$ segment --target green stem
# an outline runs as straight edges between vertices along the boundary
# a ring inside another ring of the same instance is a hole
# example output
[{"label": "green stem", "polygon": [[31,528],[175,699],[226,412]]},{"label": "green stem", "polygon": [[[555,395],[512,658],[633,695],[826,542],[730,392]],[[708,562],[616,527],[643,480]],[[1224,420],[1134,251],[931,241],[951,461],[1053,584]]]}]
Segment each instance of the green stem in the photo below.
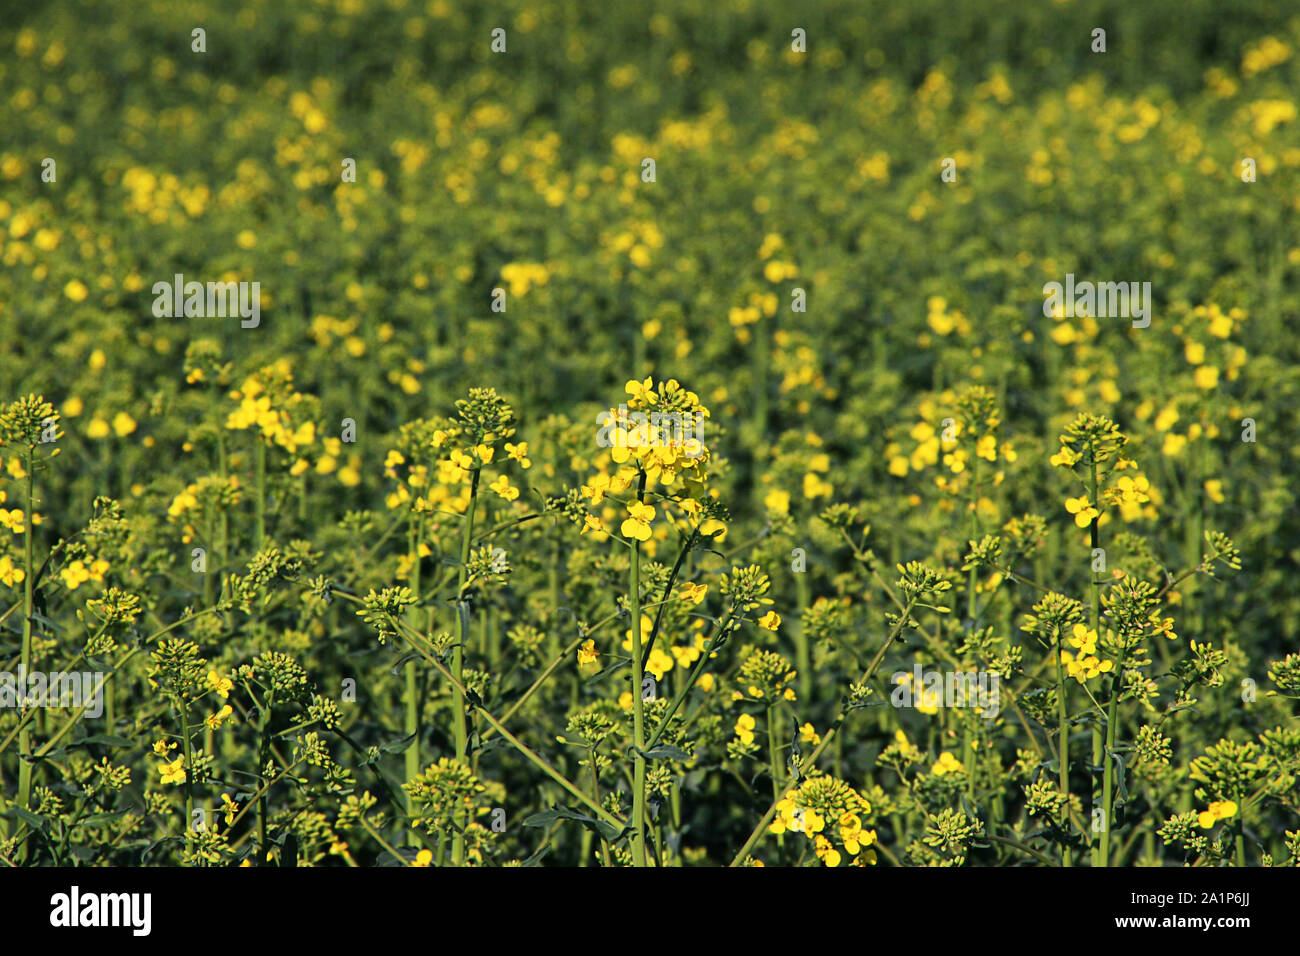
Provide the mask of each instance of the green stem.
[{"label": "green stem", "polygon": [[[1062,826],[1067,826],[1070,800],[1069,777],[1069,744],[1066,679],[1061,658],[1062,649],[1059,626],[1056,630],[1056,667],[1058,694],[1058,743],[1059,787],[1066,800],[1066,812]],[[1072,860],[1068,845],[1062,845],[1062,867],[1072,867]]]},{"label": "green stem", "polygon": [[[408,781],[415,780],[420,773],[419,705],[417,673],[414,661],[408,661],[404,667],[404,688],[405,692],[404,727],[405,735],[413,740],[404,755],[405,774]],[[417,613],[421,603],[419,542],[422,536],[423,519],[410,521],[409,555],[412,561],[411,575],[412,589],[415,596]],[[408,831],[408,844],[414,847],[418,844],[420,838],[412,826]],[[406,793],[407,811],[408,817],[414,816],[410,795]]]},{"label": "green stem", "polygon": [[[1090,542],[1089,568],[1090,586],[1089,629],[1099,634],[1099,608],[1100,584],[1093,563],[1097,549],[1101,548],[1099,526],[1100,518],[1099,512],[1089,524]],[[1092,765],[1096,766],[1104,759],[1103,748],[1103,734],[1100,724],[1093,720],[1091,729]],[[1091,862],[1093,866],[1103,865],[1101,846],[1105,841],[1110,825],[1108,813],[1101,821],[1102,831],[1100,839],[1092,839]],[[1100,503],[1098,497],[1098,471],[1094,453],[1090,466],[1089,499],[1093,508],[1100,512]],[[1106,786],[1099,794],[1095,773],[1093,773],[1092,808],[1107,802]]]},{"label": "green stem", "polygon": [[256,445],[255,464],[256,471],[255,476],[256,493],[255,506],[255,552],[260,552],[263,547],[265,536],[266,469],[267,459],[267,450],[265,441],[258,437]]},{"label": "green stem", "polygon": [[397,860],[405,864],[410,865],[402,856],[398,850],[396,849],[387,841],[383,837],[370,821],[363,815],[358,819],[362,826],[370,835],[379,844]]},{"label": "green stem", "polygon": [[[633,676],[633,743],[634,747],[633,826],[633,840],[632,847],[634,866],[643,867],[647,865],[645,834],[645,806],[646,760],[643,754],[645,748],[644,703],[642,689],[643,673],[642,664],[640,590],[640,541],[633,540],[630,566],[629,605],[631,620]],[[636,500],[640,504],[644,498],[645,473],[640,472]]]},{"label": "green stem", "polygon": [[658,743],[681,704],[697,682],[717,644],[719,636],[726,633],[730,622],[730,615],[719,628],[715,635],[706,645],[687,680],[677,693],[657,728],[646,744],[646,749],[652,748]]},{"label": "green stem", "polygon": [[1109,864],[1109,841],[1112,818],[1114,781],[1113,776],[1113,756],[1115,742],[1118,705],[1124,660],[1122,655],[1111,681],[1110,698],[1108,702],[1105,747],[1102,757],[1105,761],[1103,772],[1103,828],[1100,838],[1098,865],[1106,868]]},{"label": "green stem", "polygon": [[[595,747],[590,747],[589,752],[589,757],[592,782],[592,798],[599,805],[601,797],[597,767],[597,757]],[[600,842],[604,867],[611,867],[611,860],[608,842],[601,835]],[[591,830],[584,828],[586,835],[591,837]],[[589,846],[588,842],[584,840],[584,848]],[[585,850],[583,864],[586,865]]]},{"label": "green stem", "polygon": [[[462,525],[462,535],[456,601],[456,640],[452,656],[452,675],[457,683],[464,686],[464,645],[469,636],[465,627],[467,610],[461,606],[466,586],[480,471],[476,465],[471,474],[471,485],[469,498]],[[457,761],[465,764],[468,746],[466,703],[463,695],[455,695],[453,699],[453,730]],[[457,867],[463,866],[465,857],[465,842],[462,829],[456,828],[452,848],[453,865]]]},{"label": "green stem", "polygon": [[181,718],[183,752],[185,763],[185,811],[186,815],[184,826],[187,830],[193,826],[193,812],[194,808],[193,789],[193,779],[194,775],[190,735],[190,727],[188,713],[188,707],[184,700],[178,694],[176,702]]},{"label": "green stem", "polygon": [[[260,706],[259,729],[260,741],[257,774],[262,777],[269,759],[271,713],[273,708],[274,692],[269,691],[265,706]],[[257,865],[264,865],[267,859],[269,803],[268,796],[270,782],[263,777],[264,782],[257,800],[257,813],[259,840],[258,852],[260,857]]]},{"label": "green stem", "polygon": [[783,775],[780,771],[778,729],[774,711],[775,706],[770,704],[766,709],[766,717],[769,748],[769,759],[771,770],[773,802],[778,802],[781,798],[780,781]]},{"label": "green stem", "polygon": [[[25,681],[30,674],[32,651],[32,617],[34,610],[34,471],[33,451],[29,448],[26,457],[26,490],[25,501],[26,509],[24,535],[24,608],[21,659],[22,672]],[[24,725],[19,738],[19,776],[17,806],[29,810],[33,765],[31,761],[32,747],[30,729]],[[25,842],[18,854],[19,862],[26,862],[27,851]]]},{"label": "green stem", "polygon": [[806,704],[811,701],[812,687],[812,668],[811,655],[806,626],[809,597],[809,589],[805,572],[793,572],[795,576],[796,592],[799,611],[798,625],[794,635],[799,699]]}]

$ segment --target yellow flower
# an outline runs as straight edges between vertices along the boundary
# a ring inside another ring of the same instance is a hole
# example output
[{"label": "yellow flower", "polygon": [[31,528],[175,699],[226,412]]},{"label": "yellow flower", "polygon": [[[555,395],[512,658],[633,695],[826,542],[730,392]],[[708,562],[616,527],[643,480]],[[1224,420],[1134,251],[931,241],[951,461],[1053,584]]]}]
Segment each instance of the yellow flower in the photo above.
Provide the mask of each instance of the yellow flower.
[{"label": "yellow flower", "polygon": [[726,532],[726,526],[724,522],[718,519],[709,519],[701,524],[699,530],[701,535],[705,537],[713,536],[716,541],[721,541],[725,538]]},{"label": "yellow flower", "polygon": [[124,437],[135,431],[137,427],[137,423],[130,415],[123,411],[117,413],[113,420],[112,425],[115,434],[119,437]]},{"label": "yellow flower", "polygon": [[828,844],[825,849],[817,849],[816,852],[818,856],[827,867],[837,867],[841,860],[841,854]]},{"label": "yellow flower", "polygon": [[1230,818],[1236,815],[1238,807],[1234,801],[1228,800],[1226,801],[1216,801],[1211,803],[1209,809],[1220,819]]},{"label": "yellow flower", "polygon": [[754,742],[754,729],[756,725],[755,719],[752,715],[746,714],[741,714],[737,720],[734,729],[737,736],[745,745]]},{"label": "yellow flower", "polygon": [[183,758],[177,758],[174,762],[159,765],[158,770],[161,776],[161,783],[166,784],[179,784],[185,782],[187,776]]},{"label": "yellow flower", "polygon": [[1100,674],[1110,672],[1113,668],[1113,662],[1108,660],[1102,661],[1085,650],[1077,658],[1069,652],[1061,651],[1061,662],[1065,664],[1068,675],[1082,684]]},{"label": "yellow flower", "polygon": [[1060,450],[1054,455],[1050,457],[1049,461],[1053,466],[1062,467],[1072,467],[1081,458],[1080,454],[1067,447],[1062,446]]},{"label": "yellow flower", "polygon": [[931,773],[937,776],[942,776],[949,773],[957,773],[964,772],[964,765],[958,760],[948,751],[943,751],[937,762],[931,767]]},{"label": "yellow flower", "polygon": [[208,727],[214,730],[219,729],[225,720],[229,718],[233,712],[231,705],[226,704],[217,712],[205,718],[205,722]]},{"label": "yellow flower", "polygon": [[1204,482],[1204,489],[1207,496],[1216,503],[1222,503],[1226,500],[1223,491],[1223,482],[1219,479],[1209,479]]},{"label": "yellow flower", "polygon": [[1207,391],[1214,389],[1218,385],[1219,372],[1218,368],[1214,366],[1199,366],[1194,373],[1194,380],[1197,386],[1201,389]]},{"label": "yellow flower", "polygon": [[23,534],[25,531],[25,512],[21,509],[6,509],[0,508],[0,527],[4,527],[10,530],[15,534]]},{"label": "yellow flower", "polygon": [[531,461],[527,458],[528,450],[527,442],[522,442],[517,445],[506,442],[504,447],[509,458],[520,463],[522,468],[527,469],[531,466]]},{"label": "yellow flower", "polygon": [[21,583],[25,580],[26,575],[24,570],[16,566],[8,555],[0,557],[0,582],[3,582],[6,586],[13,587]]},{"label": "yellow flower", "polygon": [[507,501],[515,501],[519,496],[519,490],[510,485],[508,477],[503,474],[495,481],[489,485],[490,489]]},{"label": "yellow flower", "polygon": [[702,652],[700,648],[693,646],[681,646],[673,645],[670,650],[679,667],[686,669],[698,659]]},{"label": "yellow flower", "polygon": [[775,632],[779,627],[781,623],[781,617],[774,611],[769,610],[758,622],[761,627]]},{"label": "yellow flower", "polygon": [[642,383],[635,380],[629,380],[625,386],[625,390],[635,403],[639,403],[643,405],[652,405],[657,403],[658,397],[654,390],[654,385],[651,377],[647,377]]},{"label": "yellow flower", "polygon": [[904,757],[909,757],[919,755],[919,749],[909,741],[904,731],[900,729],[895,731],[894,737],[900,752]]},{"label": "yellow flower", "polygon": [[221,794],[222,804],[222,811],[224,812],[226,825],[232,826],[238,811],[238,804],[226,793]]},{"label": "yellow flower", "polygon": [[833,486],[814,472],[809,472],[803,476],[802,489],[804,497],[810,499],[821,497],[829,497],[833,492]]},{"label": "yellow flower", "polygon": [[73,279],[66,284],[64,288],[65,295],[73,302],[82,302],[87,298],[89,290],[86,285],[77,279]]},{"label": "yellow flower", "polygon": [[416,867],[428,867],[432,864],[433,855],[431,851],[427,849],[422,849],[417,852],[415,859],[412,861],[411,866]]},{"label": "yellow flower", "polygon": [[698,605],[702,602],[708,591],[708,585],[702,584],[693,584],[688,582],[683,584],[679,591],[679,595],[682,600],[692,605]]},{"label": "yellow flower", "polygon": [[651,652],[645,669],[654,676],[656,680],[662,680],[664,675],[674,667],[674,658],[667,652],[657,646]]},{"label": "yellow flower", "polygon": [[1098,632],[1081,623],[1076,623],[1068,640],[1073,647],[1080,649],[1083,654],[1090,654],[1094,653],[1098,636]]},{"label": "yellow flower", "polygon": [[641,541],[647,541],[651,536],[650,522],[655,518],[655,507],[634,500],[628,507],[629,517],[622,522],[620,529],[621,535]]},{"label": "yellow flower", "polygon": [[764,499],[764,504],[767,510],[777,514],[788,514],[789,510],[790,494],[785,491],[774,489],[767,493]]},{"label": "yellow flower", "polygon": [[86,581],[90,580],[91,575],[89,571],[81,560],[75,560],[60,572],[62,579],[69,590],[74,590]]},{"label": "yellow flower", "polygon": [[1089,503],[1086,496],[1081,496],[1077,498],[1066,498],[1065,507],[1067,511],[1075,516],[1075,525],[1081,528],[1088,527],[1094,518],[1101,513]]},{"label": "yellow flower", "polygon": [[1207,829],[1211,829],[1218,820],[1230,818],[1236,815],[1239,806],[1233,801],[1228,800],[1224,801],[1212,801],[1207,810],[1198,813],[1198,822],[1201,827]]},{"label": "yellow flower", "polygon": [[815,729],[811,723],[806,723],[800,727],[800,738],[801,742],[813,745],[818,745],[821,741],[820,735],[815,732]]},{"label": "yellow flower", "polygon": [[228,678],[223,678],[214,670],[210,670],[206,676],[206,685],[210,690],[214,691],[223,699],[228,699],[230,691],[233,687],[233,682]]},{"label": "yellow flower", "polygon": [[1126,475],[1119,478],[1116,484],[1119,500],[1126,502],[1142,503],[1148,501],[1150,487],[1148,479],[1140,474],[1134,477]]},{"label": "yellow flower", "polygon": [[595,663],[598,656],[595,647],[593,639],[588,639],[578,648],[578,661],[579,665],[583,665]]}]

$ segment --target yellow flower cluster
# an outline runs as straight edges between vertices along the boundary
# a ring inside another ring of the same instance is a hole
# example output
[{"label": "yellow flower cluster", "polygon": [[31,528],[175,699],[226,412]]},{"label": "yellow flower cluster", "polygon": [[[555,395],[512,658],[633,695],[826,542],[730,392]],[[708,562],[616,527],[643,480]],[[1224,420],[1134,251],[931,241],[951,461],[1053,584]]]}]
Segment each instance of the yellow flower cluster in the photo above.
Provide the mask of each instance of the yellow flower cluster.
[{"label": "yellow flower cluster", "polygon": [[969,333],[971,329],[970,323],[959,310],[948,310],[948,303],[944,298],[935,296],[927,299],[927,323],[934,332],[940,335],[947,336],[954,331],[963,336]]},{"label": "yellow flower cluster", "polygon": [[70,590],[75,590],[82,584],[88,581],[102,582],[104,574],[109,568],[109,563],[101,559],[92,559],[88,562],[78,559],[71,562],[61,570],[60,575],[66,587]]},{"label": "yellow flower cluster", "polygon": [[955,757],[951,752],[943,751],[938,759],[931,769],[931,773],[936,776],[942,776],[954,773],[964,773],[965,769],[964,764]]},{"label": "yellow flower cluster", "polygon": [[[317,438],[315,421],[308,420],[298,421],[305,396],[292,389],[292,377],[287,360],[282,360],[248,377],[230,396],[240,403],[227,417],[226,428],[233,430],[256,429],[265,440],[281,447],[290,455],[296,455],[300,448],[313,444]],[[303,460],[295,473],[299,474],[308,467]]]},{"label": "yellow flower cluster", "polygon": [[877,832],[863,827],[862,817],[871,814],[871,806],[865,797],[854,791],[842,781],[823,776],[808,778],[799,788],[788,790],[776,806],[776,815],[768,831],[778,835],[788,832],[802,834],[812,841],[817,858],[827,867],[838,867],[847,853],[856,867],[876,863],[876,852],[870,849],[876,842]]},{"label": "yellow flower cluster", "polygon": [[504,266],[501,270],[501,278],[509,285],[509,291],[512,296],[523,296],[534,287],[547,285],[550,275],[549,270],[543,265],[535,263],[512,263]]},{"label": "yellow flower cluster", "polygon": [[[672,502],[686,517],[700,517],[710,451],[701,436],[703,422],[710,414],[696,394],[685,389],[674,379],[656,385],[649,376],[642,381],[628,380],[625,389],[629,397],[622,409],[612,409],[602,415],[598,442],[609,449],[610,468],[594,475],[581,488],[581,495],[593,505],[600,505],[608,495],[619,495],[641,480],[643,491],[659,494],[661,506]],[[625,539],[648,543],[655,535],[653,523],[658,515],[657,507],[636,496],[625,504],[626,514],[618,529]],[[606,524],[597,516],[587,515],[580,533],[609,534]],[[724,523],[716,519],[706,519],[699,524],[702,535],[725,531]]]},{"label": "yellow flower cluster", "polygon": [[631,463],[640,471],[645,473],[650,484],[658,483],[670,488],[679,479],[701,478],[710,453],[700,435],[703,420],[709,418],[709,412],[695,393],[684,389],[675,379],[659,383],[658,389],[648,376],[643,382],[629,380],[624,388],[629,396],[626,406],[634,415],[632,419],[613,409],[609,412],[612,425],[611,459],[618,464]]},{"label": "yellow flower cluster", "polygon": [[1098,632],[1094,629],[1090,629],[1081,623],[1075,623],[1068,641],[1078,652],[1077,656],[1069,651],[1061,650],[1061,662],[1066,668],[1068,675],[1082,684],[1087,680],[1113,670],[1114,664],[1109,660],[1101,660],[1097,655]]}]

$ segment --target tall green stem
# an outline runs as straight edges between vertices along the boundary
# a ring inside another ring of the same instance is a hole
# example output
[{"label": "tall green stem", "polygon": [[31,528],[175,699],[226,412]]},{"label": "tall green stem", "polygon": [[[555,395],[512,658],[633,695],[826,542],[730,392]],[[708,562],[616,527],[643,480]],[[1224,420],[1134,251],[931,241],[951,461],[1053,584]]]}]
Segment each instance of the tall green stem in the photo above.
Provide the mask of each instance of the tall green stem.
[{"label": "tall green stem", "polygon": [[[26,458],[26,481],[24,543],[24,609],[21,654],[21,664],[24,682],[29,678],[31,666],[32,642],[32,617],[34,610],[34,470],[33,452],[29,449]],[[24,725],[19,737],[19,767],[18,806],[29,810],[33,766],[30,758],[32,751],[31,737],[29,727]],[[19,861],[26,859],[26,844],[19,852]]]},{"label": "tall green stem", "polygon": [[[1099,635],[1099,604],[1100,590],[1098,577],[1094,565],[1096,553],[1100,546],[1100,503],[1098,499],[1098,472],[1094,452],[1090,467],[1089,502],[1098,513],[1089,524],[1090,538],[1089,572],[1090,584],[1089,629]],[[1109,783],[1102,782],[1099,794],[1095,772],[1093,772],[1092,806],[1095,810],[1100,803],[1103,807],[1103,816],[1100,822],[1100,834],[1092,834],[1091,864],[1105,866],[1103,847],[1106,843],[1110,826],[1109,811]],[[1091,728],[1092,766],[1105,765],[1104,776],[1109,780],[1109,758],[1108,749],[1103,747],[1103,731],[1099,720],[1093,720]],[[1106,737],[1112,739],[1112,725],[1107,724]],[[1092,829],[1096,829],[1095,819]]]},{"label": "tall green stem", "polygon": [[[405,775],[408,781],[415,780],[420,771],[419,707],[417,675],[415,661],[411,660],[404,667],[404,688],[405,692],[404,725],[405,736],[413,739],[404,754]],[[421,602],[420,559],[418,551],[423,522],[412,520],[408,552],[412,560],[411,575],[412,590],[416,600],[417,615]],[[417,845],[418,839],[413,827],[408,834],[408,840],[411,846]],[[411,814],[410,794],[407,794],[407,812]]]},{"label": "tall green stem", "polygon": [[809,589],[805,572],[794,572],[799,612],[798,626],[794,634],[796,649],[796,666],[798,673],[798,689],[799,699],[805,703],[811,701],[812,687],[812,673],[811,650],[806,628],[809,600]]},{"label": "tall green stem", "polygon": [[[643,753],[645,747],[642,655],[640,596],[640,541],[633,540],[629,588],[629,607],[631,618],[633,676],[633,738],[634,750],[633,825],[634,831],[632,848],[635,867],[647,866],[644,811],[645,807],[646,760]],[[639,475],[636,502],[643,502],[645,477],[643,472]]]},{"label": "tall green stem", "polygon": [[[468,612],[461,604],[466,586],[480,471],[476,465],[471,474],[471,489],[462,527],[462,536],[458,577],[456,619],[456,640],[452,657],[452,673],[456,681],[464,686],[464,645],[469,636],[466,627]],[[468,738],[465,700],[463,695],[453,695],[453,730],[457,762],[466,763]],[[453,865],[458,867],[464,865],[465,845],[463,833],[458,829],[453,839]]]},{"label": "tall green stem", "polygon": [[1109,838],[1113,805],[1113,757],[1118,716],[1118,706],[1124,659],[1122,655],[1111,681],[1108,705],[1104,755],[1103,786],[1103,827],[1100,838],[1098,865],[1104,867],[1109,866]]},{"label": "tall green stem", "polygon": [[255,479],[256,489],[255,512],[255,551],[260,551],[264,545],[265,535],[266,472],[267,458],[267,449],[265,441],[259,437],[256,444],[255,466],[256,470]]},{"label": "tall green stem", "polygon": [[181,719],[183,752],[185,763],[185,811],[186,815],[184,825],[187,829],[194,826],[194,814],[193,783],[194,775],[189,723],[188,706],[182,697],[177,695],[176,702]]},{"label": "tall green stem", "polygon": [[[1058,692],[1058,741],[1059,787],[1066,800],[1063,813],[1062,828],[1068,830],[1070,809],[1069,768],[1069,743],[1067,701],[1067,688],[1064,667],[1061,660],[1062,649],[1059,626],[1056,630],[1056,668]],[[1070,867],[1072,863],[1069,845],[1062,845],[1062,867]]]}]

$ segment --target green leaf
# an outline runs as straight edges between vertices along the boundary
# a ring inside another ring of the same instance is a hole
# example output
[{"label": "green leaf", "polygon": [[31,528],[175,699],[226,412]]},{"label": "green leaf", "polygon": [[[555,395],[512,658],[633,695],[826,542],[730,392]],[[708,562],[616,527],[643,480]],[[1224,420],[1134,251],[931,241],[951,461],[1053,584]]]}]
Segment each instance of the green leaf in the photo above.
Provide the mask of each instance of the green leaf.
[{"label": "green leaf", "polygon": [[44,832],[48,830],[49,822],[46,818],[23,808],[15,806],[13,809],[18,818],[27,823],[32,829]]},{"label": "green leaf", "polygon": [[523,821],[523,826],[532,827],[542,827],[561,819],[574,820],[580,822],[600,835],[606,840],[613,841],[619,836],[621,831],[613,825],[565,807],[558,807],[532,814]]},{"label": "green leaf", "polygon": [[380,750],[385,753],[394,754],[404,753],[415,742],[416,734],[412,734],[394,741],[391,741],[380,746]]},{"label": "green leaf", "polygon": [[95,734],[82,738],[69,746],[98,745],[117,747],[134,746],[135,742],[128,738],[111,734]]},{"label": "green leaf", "polygon": [[588,686],[603,680],[631,664],[631,658],[621,658],[605,668],[585,681]]},{"label": "green leaf", "polygon": [[660,744],[648,750],[642,751],[642,755],[647,759],[669,759],[681,761],[690,761],[693,757],[686,752],[677,747],[665,744]]},{"label": "green leaf", "polygon": [[522,825],[526,827],[543,827],[560,819],[569,819],[577,815],[557,809],[535,812],[523,820]]},{"label": "green leaf", "polygon": [[77,826],[93,829],[105,826],[116,821],[126,813],[126,810],[103,813],[89,815],[77,822]]}]

